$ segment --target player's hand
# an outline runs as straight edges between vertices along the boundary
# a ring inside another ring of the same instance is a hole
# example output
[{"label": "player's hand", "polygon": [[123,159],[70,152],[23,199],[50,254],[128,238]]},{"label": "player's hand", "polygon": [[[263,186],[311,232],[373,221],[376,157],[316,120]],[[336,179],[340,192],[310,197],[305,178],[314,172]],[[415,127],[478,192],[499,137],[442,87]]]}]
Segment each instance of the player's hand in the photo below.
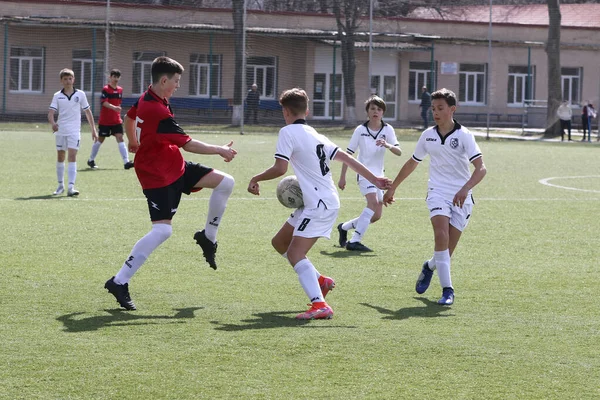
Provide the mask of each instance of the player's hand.
[{"label": "player's hand", "polygon": [[338,187],[342,190],[344,190],[346,185],[346,179],[344,178],[340,178],[338,182]]},{"label": "player's hand", "polygon": [[122,107],[120,106],[114,106],[113,110],[116,112],[119,112],[120,113],[122,109]]},{"label": "player's hand", "polygon": [[390,205],[395,202],[394,196],[395,192],[395,190],[390,188],[390,189],[387,190],[383,197],[383,203],[386,207],[389,205]]},{"label": "player's hand", "polygon": [[222,146],[221,149],[220,155],[224,158],[225,162],[229,162],[237,155],[237,151],[230,147],[233,145],[233,141],[231,141],[226,145]]},{"label": "player's hand", "polygon": [[60,126],[56,123],[53,123],[52,126],[53,133],[54,132],[58,131],[59,127]]},{"label": "player's hand", "polygon": [[250,182],[247,189],[248,191],[249,192],[255,195],[260,195],[259,184],[258,182],[250,181]]},{"label": "player's hand", "polygon": [[385,147],[387,150],[390,146],[389,145],[385,140],[386,139],[377,139],[376,144],[377,146],[381,147]]},{"label": "player's hand", "polygon": [[128,149],[130,153],[134,153],[135,154],[139,148],[139,143],[135,142],[129,142],[128,145]]},{"label": "player's hand", "polygon": [[389,178],[385,177],[377,177],[375,182],[373,183],[380,189],[385,190],[390,188],[392,183],[392,182]]},{"label": "player's hand", "polygon": [[94,142],[98,141],[98,135],[95,129],[94,131],[93,129],[92,134],[92,138]]},{"label": "player's hand", "polygon": [[453,205],[457,206],[461,208],[463,206],[468,194],[468,189],[464,187],[463,187],[456,193],[453,199]]}]

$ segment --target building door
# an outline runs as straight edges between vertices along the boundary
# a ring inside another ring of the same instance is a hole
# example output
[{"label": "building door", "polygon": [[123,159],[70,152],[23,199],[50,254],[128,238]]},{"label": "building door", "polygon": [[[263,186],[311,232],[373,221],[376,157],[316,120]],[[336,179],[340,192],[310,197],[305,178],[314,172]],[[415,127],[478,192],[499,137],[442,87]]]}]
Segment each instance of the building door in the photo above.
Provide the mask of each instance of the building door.
[{"label": "building door", "polygon": [[314,83],[312,115],[316,119],[335,119],[337,120],[342,118],[342,74],[314,73]]},{"label": "building door", "polygon": [[396,106],[397,102],[396,87],[396,76],[382,75],[371,76],[371,93],[380,97],[386,102],[386,111],[384,115],[384,119],[391,120],[396,120]]}]

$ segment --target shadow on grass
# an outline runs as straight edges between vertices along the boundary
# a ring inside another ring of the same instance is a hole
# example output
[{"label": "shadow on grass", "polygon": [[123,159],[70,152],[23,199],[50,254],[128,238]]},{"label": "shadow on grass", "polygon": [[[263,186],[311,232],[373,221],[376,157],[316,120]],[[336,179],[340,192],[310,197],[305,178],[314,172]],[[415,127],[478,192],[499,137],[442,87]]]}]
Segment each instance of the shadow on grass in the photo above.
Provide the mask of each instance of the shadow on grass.
[{"label": "shadow on grass", "polygon": [[85,312],[77,312],[64,315],[57,318],[58,321],[63,323],[65,332],[78,332],[95,331],[106,327],[159,324],[166,320],[169,323],[184,323],[184,319],[190,319],[195,317],[194,312],[204,307],[188,307],[190,308],[174,309],[176,312],[173,316],[161,315],[139,315],[134,312],[126,311],[120,309],[104,310],[110,315],[106,315],[78,318]]},{"label": "shadow on grass", "polygon": [[49,200],[58,199],[66,197],[67,196],[47,194],[49,195],[42,195],[26,197],[18,197],[14,199],[16,200]]},{"label": "shadow on grass", "polygon": [[443,314],[451,308],[449,307],[440,305],[436,302],[422,297],[414,297],[414,299],[421,301],[425,306],[419,306],[402,308],[396,311],[373,305],[365,303],[359,303],[362,305],[373,309],[384,315],[383,319],[396,320],[402,320],[412,318],[450,317],[454,315]]},{"label": "shadow on grass", "polygon": [[240,321],[246,324],[231,324],[221,323],[217,321],[212,321],[210,322],[218,326],[214,329],[222,331],[238,331],[263,329],[289,327],[292,328],[304,327],[309,328],[356,328],[352,326],[326,325],[328,326],[314,325],[310,326],[311,320],[299,320],[295,319],[295,315],[302,311],[275,311],[273,312],[259,313],[253,314],[253,317],[246,319]]},{"label": "shadow on grass", "polygon": [[364,258],[369,257],[376,257],[377,255],[372,252],[367,252],[349,251],[344,248],[337,246],[333,246],[337,249],[333,251],[328,251],[322,250],[320,253],[325,256],[336,258],[340,258],[359,257]]}]

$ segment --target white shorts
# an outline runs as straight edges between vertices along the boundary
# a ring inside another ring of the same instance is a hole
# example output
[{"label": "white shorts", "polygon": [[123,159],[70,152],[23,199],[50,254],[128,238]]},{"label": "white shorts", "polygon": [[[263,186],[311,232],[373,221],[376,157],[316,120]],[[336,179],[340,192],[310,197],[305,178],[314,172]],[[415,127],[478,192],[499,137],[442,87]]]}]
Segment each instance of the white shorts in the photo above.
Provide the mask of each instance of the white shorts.
[{"label": "white shorts", "polygon": [[59,151],[67,151],[67,149],[72,149],[79,150],[80,144],[80,136],[70,135],[55,135],[56,149]]},{"label": "white shorts", "polygon": [[426,201],[430,214],[430,218],[438,215],[442,215],[450,218],[450,224],[460,231],[462,232],[467,226],[472,212],[473,206],[472,195],[468,196],[462,208],[454,205],[448,200],[439,195],[429,192]]},{"label": "white shorts", "polygon": [[363,196],[365,196],[370,193],[376,193],[378,202],[382,202],[383,200],[383,191],[375,186],[375,185],[366,179],[362,177],[358,177],[358,184],[360,191]]},{"label": "white shorts", "polygon": [[339,209],[331,209],[319,208],[311,209],[299,208],[292,213],[286,222],[294,227],[294,231],[293,236],[312,238],[324,237],[328,239],[335,224]]}]

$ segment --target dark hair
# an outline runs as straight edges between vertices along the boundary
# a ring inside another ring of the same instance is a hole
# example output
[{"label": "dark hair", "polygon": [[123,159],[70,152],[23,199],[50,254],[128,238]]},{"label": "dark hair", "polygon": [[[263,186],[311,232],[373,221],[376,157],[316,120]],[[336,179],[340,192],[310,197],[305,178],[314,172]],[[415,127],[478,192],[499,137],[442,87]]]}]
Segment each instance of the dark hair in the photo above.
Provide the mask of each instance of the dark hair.
[{"label": "dark hair", "polygon": [[284,91],[280,96],[279,101],[282,107],[287,109],[295,115],[305,114],[308,108],[309,99],[308,96],[304,90],[300,88],[295,88]]},{"label": "dark hair", "polygon": [[371,95],[365,102],[365,110],[368,112],[370,105],[373,104],[380,108],[385,112],[386,110],[386,104],[384,100],[378,96],[376,95]]},{"label": "dark hair", "polygon": [[110,72],[110,76],[114,76],[119,77],[121,76],[121,71],[118,69],[112,69]]},{"label": "dark hair", "polygon": [[153,60],[151,68],[152,81],[153,85],[159,82],[161,77],[165,75],[170,79],[176,74],[182,74],[184,70],[183,66],[175,60],[165,56],[160,56]]},{"label": "dark hair", "polygon": [[455,93],[452,91],[445,88],[436,91],[431,94],[431,96],[432,100],[437,99],[445,99],[446,103],[450,106],[456,106],[457,102]]}]

